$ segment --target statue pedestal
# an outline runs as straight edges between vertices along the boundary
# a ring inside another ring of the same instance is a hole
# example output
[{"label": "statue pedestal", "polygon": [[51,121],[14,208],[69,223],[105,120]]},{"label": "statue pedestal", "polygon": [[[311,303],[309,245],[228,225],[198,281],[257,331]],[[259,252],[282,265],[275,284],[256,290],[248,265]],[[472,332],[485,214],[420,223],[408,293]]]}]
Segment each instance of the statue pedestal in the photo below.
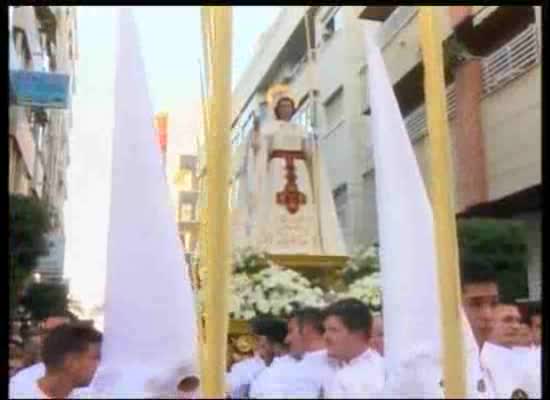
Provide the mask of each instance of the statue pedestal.
[{"label": "statue pedestal", "polygon": [[326,290],[326,289],[339,283],[342,269],[348,260],[347,256],[316,255],[290,254],[271,254],[267,253],[267,258],[276,264],[296,271],[304,275],[315,285],[317,285]]}]

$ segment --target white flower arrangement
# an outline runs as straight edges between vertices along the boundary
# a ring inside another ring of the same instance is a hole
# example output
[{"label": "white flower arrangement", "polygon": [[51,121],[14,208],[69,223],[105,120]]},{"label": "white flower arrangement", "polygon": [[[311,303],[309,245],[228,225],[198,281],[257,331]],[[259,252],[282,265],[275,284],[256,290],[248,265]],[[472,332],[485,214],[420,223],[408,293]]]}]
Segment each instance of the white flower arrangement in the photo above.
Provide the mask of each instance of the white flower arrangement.
[{"label": "white flower arrangement", "polygon": [[[344,273],[348,273],[349,280],[346,290],[337,292],[333,290],[325,291],[319,287],[315,286],[304,276],[293,270],[281,267],[268,260],[265,255],[256,253],[251,249],[245,249],[235,253],[233,261],[233,273],[230,283],[230,315],[231,319],[249,320],[260,315],[267,315],[281,317],[288,315],[296,305],[304,306],[323,307],[342,298],[356,298],[368,304],[373,312],[379,312],[381,308],[382,295],[378,267],[378,249],[373,246],[357,249],[344,269]],[[200,289],[197,294],[198,311],[201,312],[204,298],[204,290]],[[200,279],[203,287],[207,278],[204,270],[199,270]]]},{"label": "white flower arrangement", "polygon": [[247,320],[259,315],[284,316],[291,312],[295,305],[322,307],[326,304],[324,300],[324,293],[321,288],[312,286],[311,282],[298,272],[272,264],[270,267],[263,269],[259,272],[250,276],[243,273],[234,274],[231,284],[231,317],[235,319],[243,319]]},{"label": "white flower arrangement", "polygon": [[355,279],[379,270],[379,264],[378,247],[372,245],[370,246],[364,246],[356,248],[352,253],[348,261],[344,267],[343,272],[344,278],[350,283]]},{"label": "white flower arrangement", "polygon": [[348,290],[339,293],[338,295],[339,299],[346,298],[355,298],[362,301],[367,304],[368,304],[372,311],[377,312],[381,310],[382,294],[380,279],[380,272],[376,272],[358,279],[349,285]]}]

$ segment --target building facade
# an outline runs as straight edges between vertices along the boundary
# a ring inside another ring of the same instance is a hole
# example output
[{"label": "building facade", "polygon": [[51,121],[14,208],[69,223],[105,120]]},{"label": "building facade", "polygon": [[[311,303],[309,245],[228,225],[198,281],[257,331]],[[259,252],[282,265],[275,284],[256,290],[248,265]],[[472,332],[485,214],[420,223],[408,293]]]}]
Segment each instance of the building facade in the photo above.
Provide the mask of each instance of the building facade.
[{"label": "building facade", "polygon": [[[430,180],[423,84],[423,72],[418,31],[418,6],[297,6],[285,7],[263,38],[254,57],[234,91],[233,108],[233,146],[243,146],[251,130],[253,113],[261,118],[266,112],[265,93],[275,83],[288,83],[300,106],[294,118],[317,135],[327,166],[340,222],[349,250],[377,241],[376,201],[372,144],[369,129],[369,109],[366,76],[367,66],[364,49],[364,30],[367,25],[378,40],[427,187]],[[529,230],[529,289],[531,298],[540,298],[541,144],[541,11],[539,6],[443,6],[435,8],[441,24],[445,58],[448,111],[454,163],[455,207],[458,215],[512,218],[524,221]]]},{"label": "building facade", "polygon": [[180,235],[188,263],[192,255],[196,254],[199,229],[198,212],[198,201],[199,197],[198,182],[198,161],[196,155],[179,155],[179,168],[175,174],[172,183],[175,196],[176,219],[177,221]]},{"label": "building facade", "polygon": [[[67,195],[66,172],[69,162],[69,136],[72,126],[72,111],[70,105],[67,110],[21,107],[10,103],[9,110],[9,192],[32,196],[44,200],[48,206],[51,219],[51,229],[49,241],[54,242],[52,249],[64,249],[64,227],[63,206]],[[75,64],[78,57],[77,27],[76,8],[64,6],[19,6],[10,8],[10,69],[17,69],[66,74],[70,76],[70,93],[74,95],[76,88],[76,73]],[[52,254],[38,260],[38,271],[59,282],[63,275],[63,263],[64,251],[55,251],[55,263]],[[57,271],[53,272],[53,264],[56,264]]]}]

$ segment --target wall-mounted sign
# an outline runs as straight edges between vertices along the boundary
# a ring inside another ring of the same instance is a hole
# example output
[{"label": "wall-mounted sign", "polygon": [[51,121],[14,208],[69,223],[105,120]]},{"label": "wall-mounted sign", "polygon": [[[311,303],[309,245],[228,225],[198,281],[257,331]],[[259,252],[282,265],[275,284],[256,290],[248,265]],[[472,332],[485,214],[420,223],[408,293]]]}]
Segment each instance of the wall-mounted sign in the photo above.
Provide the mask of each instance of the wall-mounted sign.
[{"label": "wall-mounted sign", "polygon": [[15,93],[9,95],[17,105],[24,106],[43,107],[57,109],[67,109],[69,104],[70,98],[69,88],[70,80],[69,75],[64,74],[19,70],[11,70],[10,75],[11,90]]}]

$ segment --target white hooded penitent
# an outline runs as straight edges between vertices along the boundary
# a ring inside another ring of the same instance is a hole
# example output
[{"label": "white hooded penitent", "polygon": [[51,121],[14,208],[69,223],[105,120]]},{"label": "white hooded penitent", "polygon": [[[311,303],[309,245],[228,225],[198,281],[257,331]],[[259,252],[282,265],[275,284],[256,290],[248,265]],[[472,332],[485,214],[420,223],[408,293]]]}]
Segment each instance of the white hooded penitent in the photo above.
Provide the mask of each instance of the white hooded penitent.
[{"label": "white hooded penitent", "polygon": [[92,386],[104,396],[121,398],[151,396],[168,396],[176,393],[176,386],[182,378],[194,373],[196,342],[196,325],[193,294],[175,219],[170,203],[169,192],[162,168],[160,151],[154,140],[154,114],[148,91],[143,59],[140,53],[136,24],[129,8],[121,8],[119,18],[115,84],[115,118],[112,154],[112,180],[104,332],[102,361]]}]

